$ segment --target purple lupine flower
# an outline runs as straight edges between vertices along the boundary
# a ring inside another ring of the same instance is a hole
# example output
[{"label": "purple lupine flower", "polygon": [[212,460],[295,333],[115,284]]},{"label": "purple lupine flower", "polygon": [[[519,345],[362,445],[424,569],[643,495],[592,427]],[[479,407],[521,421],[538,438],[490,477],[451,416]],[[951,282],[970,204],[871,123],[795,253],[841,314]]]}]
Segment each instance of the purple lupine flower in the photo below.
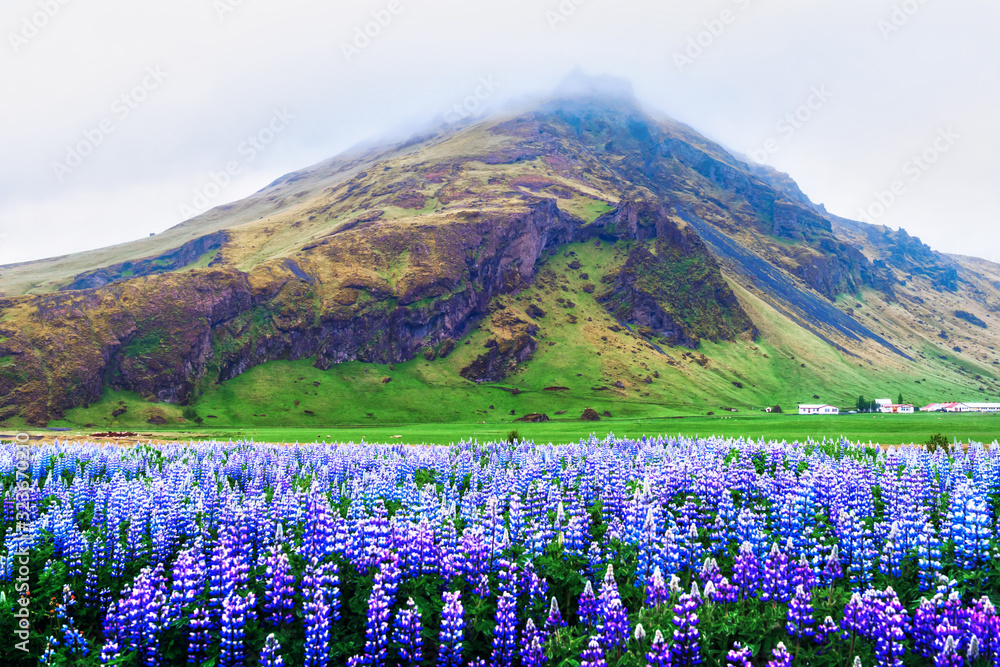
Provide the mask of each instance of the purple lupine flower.
[{"label": "purple lupine flower", "polygon": [[844,608],[844,617],[841,622],[841,626],[844,631],[844,637],[847,638],[852,634],[867,637],[870,630],[870,611],[865,604],[859,593],[855,592]]},{"label": "purple lupine flower", "polygon": [[706,558],[700,571],[699,577],[703,584],[703,585],[711,582],[717,587],[722,580],[723,576],[715,558]]},{"label": "purple lupine flower", "polygon": [[393,642],[399,646],[398,651],[399,664],[405,667],[415,667],[423,660],[422,641],[422,622],[420,610],[415,604],[413,598],[408,598],[406,608],[400,609],[397,613],[393,630]]},{"label": "purple lupine flower", "polygon": [[555,596],[552,596],[548,615],[544,625],[544,630],[546,634],[550,634],[562,627],[566,627],[567,623],[563,619]]},{"label": "purple lupine flower", "polygon": [[522,635],[520,647],[520,655],[522,667],[540,667],[546,662],[546,658],[543,648],[543,637],[542,632],[537,629],[533,620],[529,618],[526,623]]},{"label": "purple lupine flower", "polygon": [[782,642],[779,642],[776,647],[772,651],[772,659],[767,663],[767,667],[789,667],[792,663],[792,656]]},{"label": "purple lupine flower", "polygon": [[516,601],[509,591],[504,591],[498,602],[495,618],[496,624],[492,640],[493,650],[491,660],[492,667],[504,667],[513,663],[516,643],[517,626],[516,609]]},{"label": "purple lupine flower", "polygon": [[787,614],[786,628],[791,636],[806,639],[813,637],[815,633],[811,591],[807,590],[800,584],[796,589],[795,594],[790,603]]},{"label": "purple lupine flower", "polygon": [[760,563],[749,542],[745,541],[740,548],[740,552],[736,558],[733,571],[734,575],[733,583],[738,587],[740,598],[748,598],[755,594],[759,587],[761,578]]},{"label": "purple lupine flower", "polygon": [[461,593],[456,591],[443,593],[444,605],[441,616],[439,643],[438,667],[462,667],[461,655],[463,650],[464,630],[464,611],[461,601]]},{"label": "purple lupine flower", "polygon": [[793,591],[799,586],[803,586],[806,590],[810,590],[816,586],[816,576],[812,566],[809,562],[804,552],[793,568],[791,587]]},{"label": "purple lupine flower", "polygon": [[330,638],[330,607],[325,600],[322,589],[317,588],[314,592],[311,600],[306,604],[304,621],[305,633],[304,667],[325,667],[329,664],[330,656],[329,644]]},{"label": "purple lupine flower", "polygon": [[732,585],[727,577],[723,577],[721,581],[715,588],[715,592],[713,596],[713,601],[719,603],[733,603],[737,601],[739,592],[736,586]]},{"label": "purple lupine flower", "polygon": [[256,603],[254,594],[250,593],[245,597],[234,592],[223,599],[220,635],[220,645],[219,664],[223,667],[238,667],[246,663],[245,629],[248,619],[248,611],[252,610]]},{"label": "purple lupine flower", "polygon": [[607,667],[607,663],[605,659],[605,655],[598,637],[591,636],[588,647],[581,653],[580,660],[580,667]]},{"label": "purple lupine flower", "polygon": [[657,607],[668,602],[670,597],[660,567],[656,565],[652,577],[647,581],[646,588],[646,606],[651,607]]},{"label": "purple lupine flower", "polygon": [[958,628],[943,622],[935,628],[934,655],[934,667],[962,667],[964,661],[959,652],[959,641],[962,633]]},{"label": "purple lupine flower", "polygon": [[266,639],[260,655],[259,667],[284,667],[284,662],[283,658],[280,654],[281,647],[272,632]]},{"label": "purple lupine flower", "polygon": [[673,637],[673,644],[671,648],[671,667],[692,667],[701,664],[700,643],[700,633],[698,629],[699,619],[697,613],[697,602],[688,594],[682,594],[673,609],[674,615],[672,622],[674,626]]},{"label": "purple lupine flower", "polygon": [[764,601],[788,601],[790,592],[788,557],[776,542],[774,543],[764,563],[760,595],[760,599]]},{"label": "purple lupine flower", "polygon": [[975,602],[969,616],[968,629],[971,636],[978,639],[979,654],[993,658],[995,663],[1000,663],[1000,619],[994,606],[986,595]]},{"label": "purple lupine flower", "polygon": [[600,631],[602,644],[605,650],[610,650],[616,647],[623,647],[627,643],[630,632],[630,628],[627,609],[623,606],[614,573],[613,567],[609,565],[602,584],[599,598],[598,627]]},{"label": "purple lupine flower", "polygon": [[389,629],[389,623],[391,616],[390,599],[386,586],[380,577],[376,575],[369,598],[365,631],[365,642],[362,663],[371,667],[384,667],[388,659]]},{"label": "purple lupine flower", "polygon": [[843,577],[843,567],[840,560],[838,545],[834,545],[824,567],[823,576],[825,583],[831,584]]},{"label": "purple lupine flower", "polygon": [[647,667],[671,667],[671,655],[669,647],[665,640],[661,631],[657,629],[650,649],[646,654],[646,663]]},{"label": "purple lupine flower", "polygon": [[914,649],[916,653],[926,658],[931,658],[934,654],[935,633],[938,623],[937,609],[935,603],[923,597],[914,615],[912,635],[914,640]]},{"label": "purple lupine flower", "polygon": [[752,652],[749,647],[744,647],[737,641],[732,650],[729,651],[726,658],[726,667],[751,667]]},{"label": "purple lupine flower", "polygon": [[902,657],[906,653],[903,644],[906,638],[906,627],[908,618],[897,597],[893,594],[889,600],[879,611],[875,618],[874,636],[876,644],[875,653],[879,667],[903,667]]},{"label": "purple lupine flower", "polygon": [[816,629],[814,640],[819,646],[823,647],[828,643],[829,639],[838,633],[839,627],[831,616],[826,616],[824,620]]},{"label": "purple lupine flower", "polygon": [[289,624],[293,622],[295,576],[291,570],[288,556],[284,553],[279,545],[275,545],[266,560],[265,593],[264,614],[270,625]]},{"label": "purple lupine flower", "polygon": [[595,625],[598,619],[598,603],[589,579],[585,585],[584,589],[579,598],[578,615],[579,622],[584,625]]}]

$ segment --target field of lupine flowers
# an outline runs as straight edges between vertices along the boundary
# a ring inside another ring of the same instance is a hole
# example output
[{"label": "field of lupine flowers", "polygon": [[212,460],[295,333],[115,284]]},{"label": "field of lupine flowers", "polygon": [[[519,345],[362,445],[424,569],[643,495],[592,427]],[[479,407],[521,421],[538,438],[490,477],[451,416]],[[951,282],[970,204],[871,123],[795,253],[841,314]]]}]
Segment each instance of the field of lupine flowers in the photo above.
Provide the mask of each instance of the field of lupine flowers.
[{"label": "field of lupine flowers", "polygon": [[1000,665],[1000,618],[990,600],[1000,594],[996,569],[1000,447],[880,449],[843,442],[770,443],[741,440],[664,438],[618,439],[611,436],[567,445],[465,442],[450,447],[294,445],[204,442],[163,446],[44,445],[31,448],[30,464],[15,443],[0,445],[3,504],[0,637],[4,664],[87,665],[330,666],[709,666]]}]

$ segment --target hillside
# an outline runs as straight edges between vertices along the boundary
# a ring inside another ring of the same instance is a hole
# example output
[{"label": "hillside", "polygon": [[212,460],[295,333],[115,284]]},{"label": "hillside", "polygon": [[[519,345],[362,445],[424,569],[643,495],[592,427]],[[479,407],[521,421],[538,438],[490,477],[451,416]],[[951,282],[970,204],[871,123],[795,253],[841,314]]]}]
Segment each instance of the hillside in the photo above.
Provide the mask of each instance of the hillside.
[{"label": "hillside", "polygon": [[559,96],[531,111],[429,133],[399,145],[362,149],[281,178],[246,200],[217,208],[148,240],[50,260],[0,267],[0,423],[126,425],[183,423],[186,404],[201,418],[222,424],[391,423],[418,421],[498,421],[534,411],[577,419],[585,406],[631,414],[696,413],[816,400],[850,405],[858,395],[903,396],[913,402],[998,395],[995,313],[1000,306],[1000,267],[981,260],[940,255],[906,234],[837,218],[811,203],[787,176],[745,161],[681,124],[649,115],[625,90],[595,93],[581,90]]}]

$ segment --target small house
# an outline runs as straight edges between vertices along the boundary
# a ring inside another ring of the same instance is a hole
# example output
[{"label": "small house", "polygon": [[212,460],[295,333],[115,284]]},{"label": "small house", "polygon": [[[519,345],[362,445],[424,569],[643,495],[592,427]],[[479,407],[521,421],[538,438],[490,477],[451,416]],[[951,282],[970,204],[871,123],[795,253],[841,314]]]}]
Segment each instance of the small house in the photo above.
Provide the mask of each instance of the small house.
[{"label": "small house", "polygon": [[915,414],[915,408],[913,405],[905,404],[891,404],[887,405],[881,405],[880,412],[884,414]]},{"label": "small house", "polygon": [[835,415],[839,414],[839,408],[830,405],[808,404],[799,405],[799,415]]}]

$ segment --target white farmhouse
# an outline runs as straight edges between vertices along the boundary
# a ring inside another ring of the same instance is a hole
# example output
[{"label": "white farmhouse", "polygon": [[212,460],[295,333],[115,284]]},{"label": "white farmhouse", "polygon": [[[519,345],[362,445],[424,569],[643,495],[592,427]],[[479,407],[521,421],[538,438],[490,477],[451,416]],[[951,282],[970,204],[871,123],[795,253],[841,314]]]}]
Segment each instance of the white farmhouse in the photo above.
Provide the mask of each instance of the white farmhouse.
[{"label": "white farmhouse", "polygon": [[915,408],[913,405],[905,404],[901,405],[897,404],[889,404],[880,406],[880,412],[886,414],[915,414]]},{"label": "white farmhouse", "polygon": [[839,414],[839,408],[830,405],[810,404],[799,405],[799,415],[835,415]]}]

